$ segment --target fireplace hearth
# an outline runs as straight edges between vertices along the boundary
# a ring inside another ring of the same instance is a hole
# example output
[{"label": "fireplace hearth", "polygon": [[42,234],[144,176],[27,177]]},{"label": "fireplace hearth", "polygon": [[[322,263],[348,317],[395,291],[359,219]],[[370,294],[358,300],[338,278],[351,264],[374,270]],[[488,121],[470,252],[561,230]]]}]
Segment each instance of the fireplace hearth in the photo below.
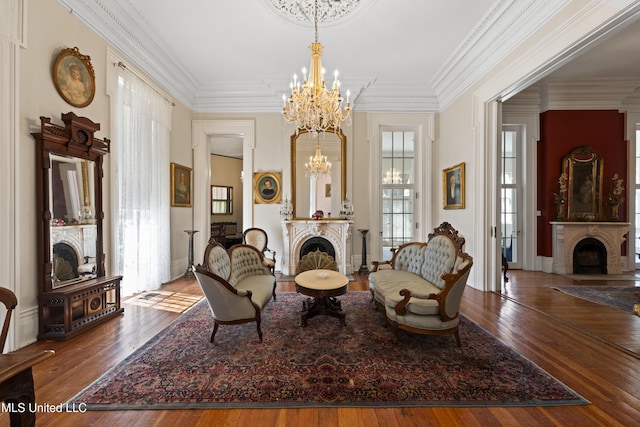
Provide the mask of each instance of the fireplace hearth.
[{"label": "fireplace hearth", "polygon": [[630,224],[621,222],[567,222],[555,221],[551,222],[553,233],[553,261],[552,272],[558,274],[620,274],[627,269],[628,261],[627,257],[622,255],[622,248],[630,228]]}]

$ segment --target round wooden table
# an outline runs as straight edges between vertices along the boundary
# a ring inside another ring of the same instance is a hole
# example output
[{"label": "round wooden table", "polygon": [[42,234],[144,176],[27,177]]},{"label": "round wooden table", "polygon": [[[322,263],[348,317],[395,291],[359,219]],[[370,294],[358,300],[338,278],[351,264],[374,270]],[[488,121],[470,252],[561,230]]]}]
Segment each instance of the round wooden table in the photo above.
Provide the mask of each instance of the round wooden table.
[{"label": "round wooden table", "polygon": [[303,308],[301,314],[300,326],[307,326],[307,319],[311,318],[317,315],[326,315],[338,318],[341,326],[346,326],[345,313],[341,307],[341,303],[336,297],[344,294],[347,292],[349,280],[344,274],[331,270],[318,269],[316,270],[310,270],[300,273],[295,277],[296,287],[296,291],[310,297],[303,301]]}]

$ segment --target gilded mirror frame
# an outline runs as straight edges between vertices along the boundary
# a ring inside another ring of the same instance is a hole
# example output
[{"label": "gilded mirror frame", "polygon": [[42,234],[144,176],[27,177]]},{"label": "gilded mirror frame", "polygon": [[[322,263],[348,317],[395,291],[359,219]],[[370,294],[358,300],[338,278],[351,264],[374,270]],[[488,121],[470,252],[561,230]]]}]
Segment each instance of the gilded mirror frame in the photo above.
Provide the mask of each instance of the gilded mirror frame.
[{"label": "gilded mirror frame", "polygon": [[[297,193],[296,180],[297,171],[296,154],[297,140],[302,135],[309,133],[309,131],[300,129],[290,137],[291,144],[291,150],[290,154],[291,160],[291,171],[292,193],[291,201],[293,209],[293,219],[311,219],[310,217],[298,215],[296,205],[296,191]],[[341,197],[341,201],[346,200],[346,189],[347,185],[346,181],[346,166],[347,162],[346,145],[347,144],[346,137],[340,129],[331,128],[324,132],[336,134],[340,141],[340,162],[341,166],[340,177],[341,181],[340,185]],[[341,218],[335,217],[324,218],[329,219],[337,220]],[[302,163],[299,167],[305,167]]]},{"label": "gilded mirror frame", "polygon": [[568,178],[568,195],[567,199],[568,219],[576,221],[591,221],[601,219],[601,206],[603,183],[603,172],[604,162],[601,156],[597,154],[588,146],[580,146],[562,158],[562,171]]}]

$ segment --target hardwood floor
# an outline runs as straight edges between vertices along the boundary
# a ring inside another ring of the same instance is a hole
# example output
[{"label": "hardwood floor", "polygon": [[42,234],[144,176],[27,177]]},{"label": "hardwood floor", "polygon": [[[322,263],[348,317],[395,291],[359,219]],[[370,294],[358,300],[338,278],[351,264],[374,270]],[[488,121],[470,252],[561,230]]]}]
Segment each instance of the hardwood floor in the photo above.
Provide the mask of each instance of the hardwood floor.
[{"label": "hardwood floor", "polygon": [[[577,282],[565,277],[537,272],[509,271],[510,280],[501,293],[485,293],[469,288],[465,291],[461,311],[469,318],[590,401],[591,405],[543,407],[439,408],[347,408],[178,410],[94,411],[83,413],[37,413],[37,426],[109,425],[114,426],[255,426],[421,426],[425,425],[504,426],[573,425],[578,426],[636,426],[640,414],[640,317],[571,297],[552,289],[552,285],[597,285],[606,282]],[[54,349],[57,355],[34,368],[37,403],[54,405],[64,402],[110,369],[173,321],[186,306],[202,295],[196,281],[179,280],[162,286],[160,292],[173,293],[161,303],[134,297],[125,302],[125,314],[66,342],[37,342],[23,350]],[[360,278],[349,286],[355,290],[369,289],[365,278]],[[295,290],[292,282],[278,283],[278,292]],[[8,425],[8,414],[0,414],[0,425]]]}]

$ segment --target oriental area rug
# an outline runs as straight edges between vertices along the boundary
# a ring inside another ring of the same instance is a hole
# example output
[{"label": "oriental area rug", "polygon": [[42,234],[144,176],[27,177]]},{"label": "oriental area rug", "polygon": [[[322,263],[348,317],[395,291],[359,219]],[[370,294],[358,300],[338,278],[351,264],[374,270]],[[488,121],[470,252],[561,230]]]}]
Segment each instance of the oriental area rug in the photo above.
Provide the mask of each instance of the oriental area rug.
[{"label": "oriental area rug", "polygon": [[621,310],[633,314],[634,305],[640,303],[640,287],[626,286],[581,286],[568,286],[562,287],[556,286],[554,289],[572,296],[580,298],[592,302]]},{"label": "oriental area rug", "polygon": [[423,336],[401,332],[399,341],[394,344],[392,329],[386,326],[383,312],[375,310],[368,291],[354,291],[340,297],[346,316],[346,326],[340,328],[338,319],[321,315],[310,319],[307,327],[298,327],[299,315],[304,296],[291,292],[282,292],[264,308],[262,317],[263,343],[259,342],[255,323],[219,326],[215,344],[209,343],[213,322],[206,300],[200,302],[114,368],[67,403],[85,403],[91,410],[217,408],[383,407],[422,406],[539,406],[588,404],[586,400],[468,319],[462,318],[460,329],[462,348],[457,347],[453,336]]}]

